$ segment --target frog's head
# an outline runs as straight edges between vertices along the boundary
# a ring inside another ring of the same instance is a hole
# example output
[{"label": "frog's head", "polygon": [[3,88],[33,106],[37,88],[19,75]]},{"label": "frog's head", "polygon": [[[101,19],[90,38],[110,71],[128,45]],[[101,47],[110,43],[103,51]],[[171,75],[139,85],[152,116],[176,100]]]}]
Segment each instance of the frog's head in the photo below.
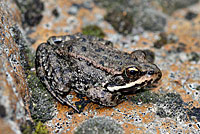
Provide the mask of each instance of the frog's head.
[{"label": "frog's head", "polygon": [[139,64],[135,64],[124,67],[121,74],[118,74],[112,77],[110,83],[109,81],[106,85],[107,90],[108,90],[111,92],[120,92],[125,93],[134,92],[137,90],[144,88],[144,87],[152,85],[152,84],[157,82],[161,78],[162,74],[160,70],[156,65],[149,62],[140,62]]}]

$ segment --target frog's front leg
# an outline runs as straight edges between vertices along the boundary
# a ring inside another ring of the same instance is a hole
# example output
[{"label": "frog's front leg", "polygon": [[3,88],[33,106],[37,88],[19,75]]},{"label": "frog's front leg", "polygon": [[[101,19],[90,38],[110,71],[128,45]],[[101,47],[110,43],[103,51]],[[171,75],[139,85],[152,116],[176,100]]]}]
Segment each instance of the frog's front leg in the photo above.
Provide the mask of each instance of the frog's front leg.
[{"label": "frog's front leg", "polygon": [[94,88],[95,87],[88,89],[85,93],[88,98],[94,102],[104,106],[115,106],[120,103],[124,101],[124,96],[119,92],[110,92],[105,89],[101,87],[96,87]]},{"label": "frog's front leg", "polygon": [[[78,112],[80,111],[65,97],[64,96],[71,90],[65,86],[69,83],[69,78],[66,76],[68,76],[70,71],[68,68],[69,65],[62,59],[58,59],[55,55],[55,53],[53,49],[52,50],[52,46],[45,43],[41,44],[40,44],[36,52],[36,62],[35,60],[37,76],[41,79],[40,80],[45,86],[48,90],[58,101],[64,105],[67,105],[71,107]],[[63,67],[65,68],[60,68]]]}]

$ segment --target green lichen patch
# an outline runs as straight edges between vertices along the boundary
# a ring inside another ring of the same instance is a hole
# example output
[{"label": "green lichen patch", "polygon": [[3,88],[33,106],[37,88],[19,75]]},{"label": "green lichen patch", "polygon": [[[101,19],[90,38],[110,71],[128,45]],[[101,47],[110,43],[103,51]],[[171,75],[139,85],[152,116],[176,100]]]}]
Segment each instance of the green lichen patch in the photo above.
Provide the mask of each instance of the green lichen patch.
[{"label": "green lichen patch", "polygon": [[82,28],[82,33],[85,35],[90,35],[95,36],[100,38],[104,38],[105,37],[105,33],[103,32],[101,28],[95,25],[89,25],[87,26]]},{"label": "green lichen patch", "polygon": [[27,121],[27,122],[23,124],[20,126],[20,131],[21,129],[22,134],[32,134],[32,133],[34,130],[34,125],[31,121]]},{"label": "green lichen patch", "polygon": [[53,118],[54,116],[54,111],[55,107],[54,106],[54,102],[52,97],[50,93],[44,88],[42,84],[39,80],[35,73],[36,72],[30,72],[27,78],[28,80],[28,84],[30,92],[30,102],[29,107],[31,114],[32,118],[36,120],[38,120],[44,122]]},{"label": "green lichen patch", "polygon": [[114,120],[107,117],[96,117],[91,119],[90,119],[84,122],[76,129],[74,133],[77,134],[123,134],[124,132],[123,128]]},{"label": "green lichen patch", "polygon": [[131,98],[132,102],[135,104],[137,104],[141,102],[146,104],[153,103],[157,103],[155,102],[159,99],[159,95],[155,93],[148,91],[141,92],[143,91],[140,92],[136,94],[136,95]]},{"label": "green lichen patch", "polygon": [[156,105],[157,103],[158,108],[156,112],[156,114],[162,118],[168,117],[176,119],[178,121],[184,121],[182,120],[186,121],[188,120],[186,112],[188,110],[184,107],[186,106],[182,99],[180,95],[172,93],[167,93],[167,94],[160,96],[159,100],[158,98]]},{"label": "green lichen patch", "polygon": [[28,124],[28,121],[25,125],[24,123],[21,127],[20,126],[22,134],[48,134],[49,133],[47,128],[46,127],[43,123],[39,121],[40,122],[35,122],[33,123],[29,122]]},{"label": "green lichen patch", "polygon": [[38,122],[36,126],[35,127],[35,132],[34,130],[33,134],[48,134],[48,131],[46,127],[42,122]]},{"label": "green lichen patch", "polygon": [[20,61],[26,76],[26,81],[28,85],[29,96],[30,100],[27,100],[30,106],[29,107],[30,112],[32,117],[34,120],[38,120],[44,122],[53,118],[54,114],[54,102],[52,97],[49,92],[45,89],[36,75],[35,68],[35,51],[30,48],[29,49],[29,44],[21,32],[21,30],[16,26],[12,27],[9,28],[12,32],[12,36],[16,44],[17,43],[19,45],[20,57],[21,60]]},{"label": "green lichen patch", "polygon": [[177,121],[186,121],[190,120],[193,121],[192,116],[196,118],[198,121],[198,119],[200,120],[198,112],[200,111],[200,109],[198,108],[192,107],[194,108],[190,109],[190,103],[191,102],[187,103],[184,102],[179,94],[172,93],[162,94],[158,95],[160,94],[153,93],[149,91],[144,91],[146,92],[141,92],[132,97],[132,102],[135,104],[139,104],[143,103],[147,104],[152,103],[150,104],[155,104],[156,111],[156,115],[157,115],[161,118],[165,118],[167,117],[175,119]]},{"label": "green lichen patch", "polygon": [[25,71],[28,87],[30,97],[29,104],[29,108],[31,115],[34,120],[38,120],[44,122],[53,118],[54,116],[54,102],[52,97],[50,94],[44,87],[37,76],[36,77],[35,66],[35,51],[30,49],[28,46],[24,46],[21,52],[21,57],[23,57],[24,61],[23,66]]}]

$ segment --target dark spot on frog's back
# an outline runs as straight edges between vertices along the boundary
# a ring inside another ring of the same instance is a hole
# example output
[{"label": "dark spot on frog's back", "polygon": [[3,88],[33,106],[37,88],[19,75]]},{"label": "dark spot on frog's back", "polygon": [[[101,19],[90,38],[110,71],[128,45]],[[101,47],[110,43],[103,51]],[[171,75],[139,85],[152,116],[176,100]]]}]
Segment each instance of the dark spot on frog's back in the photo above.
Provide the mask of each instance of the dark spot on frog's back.
[{"label": "dark spot on frog's back", "polygon": [[54,73],[59,73],[61,69],[59,66],[57,67],[55,67],[54,71],[56,72]]},{"label": "dark spot on frog's back", "polygon": [[90,65],[91,67],[92,63],[88,61],[86,63],[89,67]]},{"label": "dark spot on frog's back", "polygon": [[83,52],[87,51],[87,49],[84,45],[83,47],[82,45],[81,50]]},{"label": "dark spot on frog's back", "polygon": [[119,62],[119,65],[122,65],[123,63],[124,62]]},{"label": "dark spot on frog's back", "polygon": [[71,45],[67,47],[68,51],[68,52],[72,52],[73,50],[73,49],[72,45]]},{"label": "dark spot on frog's back", "polygon": [[109,46],[113,47],[113,43],[110,41],[106,41],[105,45],[108,46]]},{"label": "dark spot on frog's back", "polygon": [[100,64],[103,66],[104,66],[104,61],[101,60],[99,63]]},{"label": "dark spot on frog's back", "polygon": [[105,60],[109,59],[105,56],[103,56],[101,57]]},{"label": "dark spot on frog's back", "polygon": [[98,48],[94,50],[97,52],[101,52],[105,50],[102,48]]},{"label": "dark spot on frog's back", "polygon": [[59,82],[63,82],[63,78],[61,77],[59,77],[58,80]]},{"label": "dark spot on frog's back", "polygon": [[79,41],[84,42],[88,41],[87,40],[86,38],[80,38]]},{"label": "dark spot on frog's back", "polygon": [[114,57],[115,59],[119,59],[121,58],[117,55],[115,55]]}]

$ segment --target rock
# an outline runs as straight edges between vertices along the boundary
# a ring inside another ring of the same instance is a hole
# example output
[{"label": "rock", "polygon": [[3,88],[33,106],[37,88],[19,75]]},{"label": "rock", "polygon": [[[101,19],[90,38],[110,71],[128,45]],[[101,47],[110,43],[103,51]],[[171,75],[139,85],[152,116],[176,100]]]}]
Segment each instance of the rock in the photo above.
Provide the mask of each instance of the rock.
[{"label": "rock", "polygon": [[110,117],[97,117],[87,120],[78,126],[78,127],[75,131],[74,133],[77,134],[123,134],[124,132],[123,128],[114,120],[109,118]]},{"label": "rock", "polygon": [[0,129],[0,133],[15,133],[20,134],[20,127],[26,120],[27,119],[31,119],[29,114],[29,110],[27,108],[25,104],[28,98],[28,93],[27,86],[25,78],[25,74],[22,66],[20,58],[21,58],[20,50],[21,48],[20,44],[17,44],[17,34],[14,34],[14,29],[20,29],[19,25],[18,24],[20,20],[19,16],[20,16],[19,12],[14,4],[10,3],[10,1],[7,1],[7,3],[1,2],[0,5],[0,18],[1,16],[0,25],[0,37],[0,56],[1,54],[0,61],[0,110],[0,120],[1,124]]}]

